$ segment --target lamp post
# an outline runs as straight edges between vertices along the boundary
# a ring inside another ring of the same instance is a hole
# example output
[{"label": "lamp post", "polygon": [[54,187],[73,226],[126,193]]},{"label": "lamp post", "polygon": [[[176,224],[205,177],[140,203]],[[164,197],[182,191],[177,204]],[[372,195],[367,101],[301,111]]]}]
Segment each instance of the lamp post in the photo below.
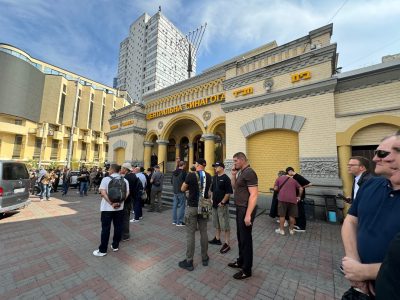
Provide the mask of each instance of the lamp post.
[{"label": "lamp post", "polygon": [[75,130],[76,122],[76,115],[77,105],[79,94],[79,83],[80,77],[78,77],[76,81],[76,91],[75,100],[72,117],[72,122],[68,147],[67,162],[67,166],[70,170],[71,166],[72,151],[73,145],[73,135]]},{"label": "lamp post", "polygon": [[44,144],[47,142],[47,138],[46,141],[44,137],[45,131],[45,124],[43,121],[41,129],[42,133],[41,152],[40,150],[39,158],[38,167],[40,170],[42,163],[42,155],[44,155],[46,145]]}]

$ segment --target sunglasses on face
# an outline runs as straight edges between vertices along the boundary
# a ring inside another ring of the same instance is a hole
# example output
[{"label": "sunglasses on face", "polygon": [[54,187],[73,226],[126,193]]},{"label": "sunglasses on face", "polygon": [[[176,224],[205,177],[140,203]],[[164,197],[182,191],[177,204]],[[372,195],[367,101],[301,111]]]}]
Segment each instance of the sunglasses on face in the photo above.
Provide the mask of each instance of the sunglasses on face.
[{"label": "sunglasses on face", "polygon": [[375,150],[374,152],[374,156],[375,155],[379,158],[384,158],[388,156],[391,152],[390,151],[380,150]]}]

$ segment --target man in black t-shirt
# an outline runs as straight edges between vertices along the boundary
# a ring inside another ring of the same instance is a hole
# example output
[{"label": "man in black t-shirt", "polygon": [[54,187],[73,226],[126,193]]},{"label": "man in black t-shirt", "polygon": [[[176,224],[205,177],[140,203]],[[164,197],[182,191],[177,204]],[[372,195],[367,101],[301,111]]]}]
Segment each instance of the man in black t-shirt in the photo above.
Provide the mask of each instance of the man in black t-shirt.
[{"label": "man in black t-shirt", "polygon": [[188,174],[181,188],[182,192],[189,191],[189,196],[187,202],[187,206],[185,214],[185,218],[187,237],[187,244],[186,259],[178,263],[180,267],[190,271],[194,270],[193,261],[195,246],[195,232],[197,227],[199,228],[201,239],[200,238],[202,261],[203,266],[208,266],[209,257],[207,253],[208,249],[207,222],[208,219],[203,217],[203,215],[199,213],[198,209],[200,196],[209,199],[209,193],[211,182],[211,177],[204,169],[206,165],[206,161],[203,159],[198,159],[195,164],[196,168],[196,172],[192,172]]},{"label": "man in black t-shirt", "polygon": [[230,238],[229,209],[229,200],[230,196],[233,192],[230,178],[224,173],[225,165],[221,162],[217,162],[212,166],[215,168],[216,174],[212,179],[212,183],[211,187],[213,206],[213,225],[216,230],[215,236],[213,240],[209,241],[210,244],[218,245],[222,244],[220,240],[221,231],[225,232],[224,233],[224,244],[220,250],[221,254],[227,253],[231,249],[229,245]]},{"label": "man in black t-shirt", "polygon": [[83,197],[83,195],[88,196],[87,192],[90,174],[87,170],[86,167],[83,167],[79,175],[78,179],[80,183],[80,197]]},{"label": "man in black t-shirt", "polygon": [[295,172],[293,168],[292,167],[288,167],[287,169],[286,167],[286,173],[298,182],[303,189],[300,200],[297,205],[298,207],[298,216],[296,219],[296,224],[294,227],[294,231],[299,232],[305,232],[306,230],[306,221],[305,210],[304,201],[306,192],[304,188],[309,187],[312,185],[309,181],[299,174]]}]

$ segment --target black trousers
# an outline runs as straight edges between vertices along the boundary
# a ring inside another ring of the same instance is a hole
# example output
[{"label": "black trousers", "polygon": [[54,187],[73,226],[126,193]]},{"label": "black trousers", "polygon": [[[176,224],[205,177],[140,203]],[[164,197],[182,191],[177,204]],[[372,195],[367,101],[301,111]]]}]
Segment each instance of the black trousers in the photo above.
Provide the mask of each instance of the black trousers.
[{"label": "black trousers", "polygon": [[113,248],[119,248],[119,242],[121,241],[123,217],[124,211],[120,210],[121,211],[102,211],[101,214],[102,231],[101,232],[101,243],[99,247],[99,252],[106,253],[108,248],[109,236],[110,238],[111,223],[113,223],[114,229],[113,241],[112,244]]},{"label": "black trousers", "polygon": [[299,201],[297,205],[298,207],[298,216],[296,219],[296,224],[300,229],[305,230],[306,228],[306,219],[305,210],[304,199],[300,201]]},{"label": "black trousers", "polygon": [[122,239],[129,239],[130,237],[130,228],[129,230],[130,222],[130,216],[132,209],[132,202],[130,198],[130,197],[124,201],[124,205],[122,221],[123,225],[122,226]]},{"label": "black trousers", "polygon": [[237,260],[238,265],[240,266],[245,274],[251,275],[252,270],[253,258],[253,251],[252,230],[252,226],[254,224],[254,219],[256,214],[257,206],[254,209],[251,216],[251,221],[252,225],[250,226],[246,226],[244,220],[246,213],[247,208],[245,207],[236,206],[236,216],[237,236],[239,252],[239,256]]}]

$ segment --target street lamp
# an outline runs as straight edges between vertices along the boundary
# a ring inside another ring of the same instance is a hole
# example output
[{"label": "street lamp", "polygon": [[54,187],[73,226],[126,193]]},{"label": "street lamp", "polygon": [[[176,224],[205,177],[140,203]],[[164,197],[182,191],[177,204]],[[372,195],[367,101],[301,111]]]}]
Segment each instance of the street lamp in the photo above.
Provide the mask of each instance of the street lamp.
[{"label": "street lamp", "polygon": [[72,118],[72,123],[70,133],[68,148],[67,163],[67,168],[71,168],[72,149],[73,145],[73,135],[75,130],[76,122],[77,104],[79,95],[79,85],[80,77],[78,77],[76,81],[76,91],[75,100]]}]

